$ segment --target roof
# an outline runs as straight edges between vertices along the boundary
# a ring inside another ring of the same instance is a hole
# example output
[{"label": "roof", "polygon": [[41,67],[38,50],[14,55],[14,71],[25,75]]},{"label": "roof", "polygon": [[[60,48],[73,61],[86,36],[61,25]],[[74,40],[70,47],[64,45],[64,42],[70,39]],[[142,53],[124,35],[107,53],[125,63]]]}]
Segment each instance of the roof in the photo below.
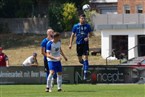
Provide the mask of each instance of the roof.
[{"label": "roof", "polygon": [[91,22],[95,25],[95,29],[101,30],[104,29],[144,29],[145,27],[145,18],[144,20],[145,14],[102,14],[100,15],[96,15],[92,16],[93,21]]},{"label": "roof", "polygon": [[116,24],[118,25],[114,24],[110,25],[106,25],[102,24],[104,25],[97,25],[97,29],[102,30],[115,29],[145,29],[145,24]]}]

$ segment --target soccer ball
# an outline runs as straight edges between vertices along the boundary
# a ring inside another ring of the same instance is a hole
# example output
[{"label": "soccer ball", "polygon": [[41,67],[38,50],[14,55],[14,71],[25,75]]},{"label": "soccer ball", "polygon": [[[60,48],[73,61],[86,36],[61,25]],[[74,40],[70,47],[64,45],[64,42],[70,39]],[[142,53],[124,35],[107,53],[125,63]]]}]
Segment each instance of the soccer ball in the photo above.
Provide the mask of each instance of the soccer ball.
[{"label": "soccer ball", "polygon": [[91,8],[89,4],[85,4],[84,6],[83,4],[83,8],[82,6],[83,11],[89,11]]}]

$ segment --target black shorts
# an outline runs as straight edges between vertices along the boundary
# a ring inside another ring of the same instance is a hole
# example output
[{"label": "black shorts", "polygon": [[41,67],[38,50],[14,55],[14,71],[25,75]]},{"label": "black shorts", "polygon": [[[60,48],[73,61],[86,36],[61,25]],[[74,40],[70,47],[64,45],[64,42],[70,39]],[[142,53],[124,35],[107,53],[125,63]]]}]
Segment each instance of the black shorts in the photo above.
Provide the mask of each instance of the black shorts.
[{"label": "black shorts", "polygon": [[89,44],[77,44],[76,48],[77,52],[77,56],[88,55],[89,55]]},{"label": "black shorts", "polygon": [[49,72],[48,61],[46,60],[44,60],[44,68],[46,72]]}]

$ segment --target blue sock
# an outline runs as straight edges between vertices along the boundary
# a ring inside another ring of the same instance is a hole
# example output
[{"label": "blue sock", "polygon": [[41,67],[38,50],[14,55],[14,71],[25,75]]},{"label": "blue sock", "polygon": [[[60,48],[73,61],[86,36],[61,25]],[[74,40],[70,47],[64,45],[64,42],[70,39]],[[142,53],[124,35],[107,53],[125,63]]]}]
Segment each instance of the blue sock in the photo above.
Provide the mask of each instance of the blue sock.
[{"label": "blue sock", "polygon": [[47,70],[46,75],[46,80],[47,80],[49,73]]},{"label": "blue sock", "polygon": [[85,60],[83,66],[84,64],[83,68],[84,72],[84,80],[88,79],[87,78],[87,73],[89,66],[88,60]]},{"label": "blue sock", "polygon": [[84,80],[88,79],[87,78],[87,72],[88,71],[84,70]]},{"label": "blue sock", "polygon": [[89,67],[89,65],[88,60],[85,60],[83,64],[84,65],[83,68],[84,66],[83,70],[85,71],[86,70],[87,71]]}]

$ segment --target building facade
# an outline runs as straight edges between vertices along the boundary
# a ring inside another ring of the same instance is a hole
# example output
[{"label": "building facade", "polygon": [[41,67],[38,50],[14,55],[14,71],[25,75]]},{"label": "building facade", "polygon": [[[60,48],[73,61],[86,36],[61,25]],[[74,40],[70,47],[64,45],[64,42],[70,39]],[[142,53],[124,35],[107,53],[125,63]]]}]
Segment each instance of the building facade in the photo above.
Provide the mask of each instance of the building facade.
[{"label": "building facade", "polygon": [[106,14],[104,15],[97,15],[93,17],[93,22],[95,26],[95,30],[99,30],[101,33],[101,55],[104,59],[111,55],[113,50],[114,52],[115,50],[115,57],[118,59],[122,58],[120,57],[123,53],[128,59],[131,59],[135,57],[141,56],[145,56],[145,18],[144,20],[145,14]]},{"label": "building facade", "polygon": [[145,13],[145,0],[118,0],[117,8],[118,14],[130,14],[141,13]]},{"label": "building facade", "polygon": [[98,12],[96,13],[105,14],[110,14],[115,13],[116,15],[117,11],[117,0],[90,0],[89,3],[90,1],[90,5],[92,10],[96,10]]}]

